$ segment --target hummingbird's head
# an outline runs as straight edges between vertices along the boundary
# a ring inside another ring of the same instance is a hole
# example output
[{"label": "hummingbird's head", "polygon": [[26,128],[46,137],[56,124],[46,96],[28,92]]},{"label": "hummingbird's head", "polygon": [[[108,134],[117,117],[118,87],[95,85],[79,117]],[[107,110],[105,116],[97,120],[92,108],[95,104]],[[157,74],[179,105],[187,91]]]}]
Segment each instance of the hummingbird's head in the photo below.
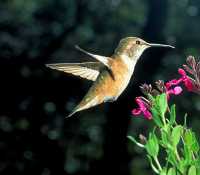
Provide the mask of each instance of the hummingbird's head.
[{"label": "hummingbird's head", "polygon": [[127,58],[134,59],[138,59],[140,57],[144,50],[150,47],[165,47],[174,48],[174,47],[169,45],[159,44],[149,43],[139,38],[135,37],[128,37],[121,39],[118,46],[115,51],[115,54],[120,55],[124,55],[129,57]]}]

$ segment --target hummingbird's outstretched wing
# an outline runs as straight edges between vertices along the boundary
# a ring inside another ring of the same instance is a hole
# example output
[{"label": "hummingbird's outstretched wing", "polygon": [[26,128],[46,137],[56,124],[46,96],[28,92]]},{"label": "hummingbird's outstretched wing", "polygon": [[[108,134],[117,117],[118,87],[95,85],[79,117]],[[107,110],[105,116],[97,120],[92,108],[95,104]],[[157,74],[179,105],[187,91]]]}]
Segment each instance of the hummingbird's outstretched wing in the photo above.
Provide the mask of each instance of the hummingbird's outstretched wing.
[{"label": "hummingbird's outstretched wing", "polygon": [[83,78],[85,78],[89,80],[95,81],[99,74],[99,70],[105,66],[100,62],[86,62],[82,63],[64,63],[50,64],[46,64],[47,67],[61,71],[68,73],[70,73],[74,75],[79,76]]},{"label": "hummingbird's outstretched wing", "polygon": [[81,48],[77,45],[76,44],[75,48],[84,53],[96,59],[106,66],[107,68],[111,70],[110,65],[110,63],[109,63],[112,59],[109,57],[99,55],[93,54],[89,52],[88,52],[85,50]]}]

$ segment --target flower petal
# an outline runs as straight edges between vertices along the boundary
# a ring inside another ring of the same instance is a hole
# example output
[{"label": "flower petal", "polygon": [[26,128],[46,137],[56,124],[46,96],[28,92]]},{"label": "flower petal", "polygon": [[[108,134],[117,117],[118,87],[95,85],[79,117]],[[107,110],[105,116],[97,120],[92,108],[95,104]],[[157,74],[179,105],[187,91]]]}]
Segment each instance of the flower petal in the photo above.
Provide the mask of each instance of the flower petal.
[{"label": "flower petal", "polygon": [[176,86],[173,90],[173,94],[175,95],[179,95],[182,91],[182,88],[180,86]]},{"label": "flower petal", "polygon": [[146,109],[145,102],[139,97],[136,98],[136,103],[137,103],[141,111],[145,110]]},{"label": "flower petal", "polygon": [[145,111],[143,111],[144,116],[146,119],[151,120],[152,118],[152,114],[147,110]]},{"label": "flower petal", "polygon": [[140,115],[142,111],[138,108],[137,109],[133,109],[132,112],[133,115]]},{"label": "flower petal", "polygon": [[186,73],[184,69],[180,68],[179,67],[178,71],[180,75],[185,76],[186,76]]},{"label": "flower petal", "polygon": [[132,110],[132,114],[137,116],[138,115],[143,114],[145,118],[149,120],[152,119],[152,115],[148,109],[148,104],[140,97],[136,97],[136,98],[135,100],[139,107],[135,109]]},{"label": "flower petal", "polygon": [[193,83],[190,78],[186,75],[186,73],[183,69],[179,68],[178,72],[180,72],[178,73],[182,75],[182,80],[184,83],[184,84],[188,91],[192,91],[194,88]]},{"label": "flower petal", "polygon": [[184,84],[188,91],[192,91],[194,88],[193,89],[193,84],[191,80],[188,78],[184,80]]},{"label": "flower petal", "polygon": [[178,79],[179,80],[175,79],[168,81],[165,85],[168,90],[171,86],[177,85],[182,82],[182,78]]}]

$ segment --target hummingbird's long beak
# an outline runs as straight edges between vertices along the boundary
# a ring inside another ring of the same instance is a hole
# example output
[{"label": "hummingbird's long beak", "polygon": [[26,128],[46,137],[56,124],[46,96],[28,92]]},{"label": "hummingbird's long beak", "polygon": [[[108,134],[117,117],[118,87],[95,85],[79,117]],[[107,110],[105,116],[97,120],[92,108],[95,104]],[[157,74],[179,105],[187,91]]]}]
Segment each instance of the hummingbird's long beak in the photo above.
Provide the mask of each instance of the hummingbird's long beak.
[{"label": "hummingbird's long beak", "polygon": [[151,47],[164,47],[173,48],[174,49],[176,47],[169,45],[161,44],[149,43],[147,44]]}]

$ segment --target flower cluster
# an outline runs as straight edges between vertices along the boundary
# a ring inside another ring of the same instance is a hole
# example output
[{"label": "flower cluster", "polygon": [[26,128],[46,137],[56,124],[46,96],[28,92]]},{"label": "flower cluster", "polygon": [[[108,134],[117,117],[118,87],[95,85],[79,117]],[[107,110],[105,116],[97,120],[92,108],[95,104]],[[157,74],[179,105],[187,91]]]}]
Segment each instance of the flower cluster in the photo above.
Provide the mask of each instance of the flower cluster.
[{"label": "flower cluster", "polygon": [[[189,56],[186,61],[188,65],[183,65],[184,69],[180,68],[179,67],[178,72],[181,77],[178,79],[173,79],[165,83],[164,82],[160,80],[156,82],[156,88],[158,89],[153,89],[151,85],[149,85],[145,84],[140,87],[143,93],[146,95],[151,94],[149,95],[155,96],[162,93],[166,93],[167,97],[168,101],[169,100],[171,95],[180,95],[183,90],[181,86],[182,83],[188,91],[191,91],[200,94],[200,61],[196,62],[195,58],[193,56]],[[132,115],[137,116],[143,114],[143,116],[147,119],[152,119],[152,115],[150,111],[152,104],[151,100],[143,97],[136,97],[136,99],[135,100],[138,106],[137,108],[132,110]],[[186,71],[194,77],[194,78],[191,77],[186,74]]]},{"label": "flower cluster", "polygon": [[132,114],[138,116],[136,115],[140,115],[142,112],[145,118],[150,120],[151,118],[152,120],[152,115],[150,111],[149,112],[150,108],[149,101],[142,97],[136,97],[136,98],[135,100],[138,105],[138,108],[132,110]]}]

